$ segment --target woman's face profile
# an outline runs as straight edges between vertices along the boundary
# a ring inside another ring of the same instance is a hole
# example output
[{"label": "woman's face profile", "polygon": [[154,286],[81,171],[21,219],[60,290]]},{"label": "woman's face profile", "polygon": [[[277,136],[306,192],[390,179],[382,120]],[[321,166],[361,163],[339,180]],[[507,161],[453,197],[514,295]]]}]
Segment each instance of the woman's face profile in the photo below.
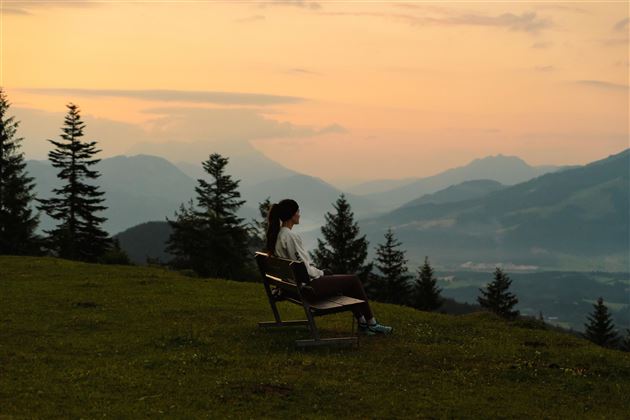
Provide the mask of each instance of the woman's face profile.
[{"label": "woman's face profile", "polygon": [[300,218],[300,210],[298,209],[295,213],[291,219],[291,220],[293,223],[294,224],[299,224]]}]

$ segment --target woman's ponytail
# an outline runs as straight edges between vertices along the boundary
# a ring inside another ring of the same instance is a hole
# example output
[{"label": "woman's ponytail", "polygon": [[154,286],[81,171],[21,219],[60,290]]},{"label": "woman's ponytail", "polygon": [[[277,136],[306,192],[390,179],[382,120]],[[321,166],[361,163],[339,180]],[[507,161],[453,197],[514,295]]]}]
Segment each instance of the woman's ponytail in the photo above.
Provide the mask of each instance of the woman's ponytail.
[{"label": "woman's ponytail", "polygon": [[279,214],[279,205],[275,203],[270,206],[268,213],[267,221],[266,244],[266,252],[272,255],[275,253],[275,247],[281,225],[281,222]]},{"label": "woman's ponytail", "polygon": [[266,252],[272,255],[275,254],[275,247],[282,223],[292,218],[294,214],[298,211],[299,207],[296,201],[291,199],[285,199],[277,203],[271,205],[268,211],[266,241]]}]

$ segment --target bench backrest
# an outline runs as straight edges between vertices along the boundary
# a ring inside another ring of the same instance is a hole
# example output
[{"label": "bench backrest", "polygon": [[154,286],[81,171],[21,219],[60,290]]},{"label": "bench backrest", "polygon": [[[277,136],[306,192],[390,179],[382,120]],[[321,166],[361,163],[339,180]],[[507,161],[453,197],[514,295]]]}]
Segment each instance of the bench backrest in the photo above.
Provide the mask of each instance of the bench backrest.
[{"label": "bench backrest", "polygon": [[263,280],[269,284],[290,292],[300,294],[300,290],[302,286],[308,283],[308,274],[305,266],[303,262],[295,261],[278,257],[272,256],[266,253],[260,252],[256,252],[256,258]]}]

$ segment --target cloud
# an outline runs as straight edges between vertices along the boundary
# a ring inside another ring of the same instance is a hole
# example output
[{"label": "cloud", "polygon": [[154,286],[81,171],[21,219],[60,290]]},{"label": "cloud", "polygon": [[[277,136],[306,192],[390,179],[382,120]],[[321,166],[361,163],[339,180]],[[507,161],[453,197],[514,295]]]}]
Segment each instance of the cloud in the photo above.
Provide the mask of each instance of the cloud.
[{"label": "cloud", "polygon": [[37,94],[61,96],[123,97],[128,98],[152,101],[202,103],[207,104],[234,105],[256,105],[260,106],[282,104],[287,104],[305,102],[304,98],[288,96],[232,92],[202,91],[158,90],[129,90],[107,89],[86,89],[64,88],[21,88],[20,91]]},{"label": "cloud", "polygon": [[235,20],[238,23],[249,23],[254,22],[261,21],[266,19],[265,16],[261,15],[254,15],[252,16]]},{"label": "cloud", "polygon": [[555,70],[554,66],[548,65],[544,66],[536,66],[535,69],[536,71],[543,72],[549,72]]},{"label": "cloud", "polygon": [[175,140],[179,138],[189,141],[212,140],[236,143],[257,139],[272,138],[283,138],[304,137],[318,134],[318,130],[307,126],[301,126],[264,117],[259,110],[244,108],[232,108],[210,109],[161,107],[144,110],[145,113],[157,115],[145,125],[151,136],[159,140]]},{"label": "cloud", "polygon": [[31,15],[28,11],[24,9],[3,7],[1,10],[2,10],[2,14],[11,15],[20,15],[24,16]]},{"label": "cloud", "polygon": [[550,47],[554,44],[550,42],[544,42],[540,41],[542,42],[536,42],[530,46],[532,47],[530,48],[539,49],[545,49]]},{"label": "cloud", "polygon": [[33,10],[48,8],[81,8],[98,6],[101,1],[77,0],[73,1],[35,0],[31,0],[27,1],[13,1],[8,3],[15,3],[17,7],[3,7],[2,10],[3,14],[24,15],[34,15]]},{"label": "cloud", "polygon": [[628,28],[628,23],[630,22],[630,18],[627,17],[619,21],[614,25],[613,30],[616,31],[627,32]]},{"label": "cloud", "polygon": [[361,12],[328,12],[321,15],[342,16],[356,16],[388,18],[396,20],[402,21],[413,26],[426,26],[430,25],[445,26],[475,26],[496,27],[508,29],[514,31],[520,31],[532,33],[537,33],[542,30],[555,26],[551,20],[538,17],[535,12],[526,12],[519,15],[511,13],[506,13],[495,16],[482,15],[472,13],[462,14],[450,12],[444,16],[438,17],[421,16],[409,14],[387,13]]},{"label": "cloud", "polygon": [[[82,112],[82,119],[86,123],[85,140],[97,140],[99,148],[103,150],[102,157],[131,153],[155,154],[176,161],[198,162],[200,153],[207,154],[207,150],[216,150],[231,156],[252,152],[251,141],[256,140],[284,139],[292,141],[311,138],[332,133],[344,133],[347,129],[337,124],[332,124],[322,127],[316,127],[294,124],[288,121],[282,121],[262,115],[266,111],[247,108],[232,108],[210,109],[166,107],[159,107],[143,110],[153,117],[146,123],[141,125],[101,118]],[[52,112],[29,108],[11,107],[10,112],[20,123],[17,135],[24,137],[23,150],[28,159],[45,159],[51,147],[47,139],[57,139],[61,133],[65,112]]]},{"label": "cloud", "polygon": [[623,91],[628,91],[629,87],[628,85],[618,84],[604,81],[594,80],[579,80],[574,82],[583,86],[587,86],[604,89],[610,90]]},{"label": "cloud", "polygon": [[627,47],[629,43],[629,39],[630,38],[627,37],[623,38],[615,38],[601,39],[597,41],[600,45],[608,47],[612,47],[619,46]]},{"label": "cloud", "polygon": [[330,125],[323,128],[318,131],[318,134],[341,134],[346,133],[349,131],[347,129],[340,125],[335,123]]},{"label": "cloud", "polygon": [[[22,107],[11,107],[10,112],[20,123],[18,134],[25,139],[23,143],[23,151],[28,159],[45,159],[51,146],[47,139],[58,139],[61,131],[66,112],[52,112]],[[140,141],[148,141],[150,138],[145,130],[138,126],[133,124],[98,117],[82,112],[82,119],[86,124],[85,139],[90,141],[95,140],[103,151],[104,157],[122,153],[127,149],[129,144]]]},{"label": "cloud", "polygon": [[575,6],[571,6],[552,4],[536,4],[532,6],[537,10],[551,10],[571,12],[575,13],[584,14],[591,14],[586,10]]},{"label": "cloud", "polygon": [[292,68],[286,72],[291,74],[298,75],[321,75],[321,73],[315,72],[307,69],[299,68]]},{"label": "cloud", "polygon": [[517,15],[510,13],[505,13],[498,16],[486,16],[469,14],[451,18],[449,20],[451,24],[473,25],[484,26],[491,26],[504,27],[514,31],[522,31],[535,33],[543,29],[547,29],[553,26],[552,22],[546,19],[538,18],[536,12],[529,12]]},{"label": "cloud", "polygon": [[306,9],[314,10],[318,10],[322,8],[320,4],[316,2],[303,0],[274,0],[260,3],[260,7],[277,6],[291,6]]}]

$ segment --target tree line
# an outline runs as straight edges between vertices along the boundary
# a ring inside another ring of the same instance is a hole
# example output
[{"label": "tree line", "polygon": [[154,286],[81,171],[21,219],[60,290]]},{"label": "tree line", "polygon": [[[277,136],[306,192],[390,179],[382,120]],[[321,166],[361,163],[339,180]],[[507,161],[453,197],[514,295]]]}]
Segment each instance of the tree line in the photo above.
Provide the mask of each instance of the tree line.
[{"label": "tree line", "polygon": [[[128,259],[117,243],[103,230],[102,225],[106,220],[98,214],[106,209],[104,194],[95,182],[101,174],[92,168],[101,160],[94,156],[99,153],[95,141],[83,141],[85,125],[81,118],[79,107],[73,103],[68,104],[59,140],[47,139],[53,147],[47,154],[52,166],[58,170],[57,177],[62,185],[52,190],[53,197],[47,199],[37,198],[33,192],[35,186],[34,179],[28,176],[24,155],[20,149],[23,138],[18,136],[19,121],[8,115],[10,105],[6,93],[0,87],[0,253],[15,255],[50,255],[62,258],[91,262],[129,263]],[[44,231],[43,236],[36,233],[39,222],[39,213],[34,215],[34,208],[45,213],[57,223],[53,229]]]},{"label": "tree line", "polygon": [[[20,150],[23,139],[16,134],[20,123],[7,114],[10,106],[4,90],[0,87],[0,254],[19,255],[50,255],[62,258],[90,262],[129,264],[129,259],[116,241],[103,230],[102,224],[107,220],[98,214],[107,209],[104,194],[95,182],[101,175],[94,167],[99,161],[96,141],[83,141],[85,125],[77,105],[69,103],[59,140],[48,140],[54,148],[47,155],[62,185],[52,190],[54,196],[45,200],[34,196],[34,179],[28,176],[24,155]],[[238,190],[240,180],[235,180],[225,172],[229,159],[214,152],[202,165],[209,178],[197,180],[196,200],[181,205],[173,220],[166,219],[173,230],[167,242],[167,251],[175,257],[167,264],[176,269],[191,269],[199,276],[251,281],[257,275],[251,254],[263,246],[270,200],[259,203],[260,218],[247,223],[236,214],[244,203]],[[362,280],[370,299],[388,303],[410,306],[423,311],[436,311],[445,303],[428,257],[413,276],[409,271],[405,254],[391,227],[385,232],[383,243],[377,245],[375,261],[367,263],[368,241],[361,234],[350,206],[343,193],[333,205],[334,211],[325,214],[325,223],[321,229],[323,239],[318,239],[316,248],[311,254],[316,265],[336,273],[357,273]],[[500,268],[496,268],[493,279],[476,299],[480,306],[507,319],[516,319],[520,313],[513,308],[519,301],[509,290],[512,281]],[[600,298],[586,325],[586,337],[598,344],[610,347],[620,345],[630,351],[630,331],[622,343],[615,329],[607,309]],[[58,223],[53,229],[44,231],[44,237],[36,234],[40,216],[32,212],[34,202],[37,209],[44,212]]]}]

